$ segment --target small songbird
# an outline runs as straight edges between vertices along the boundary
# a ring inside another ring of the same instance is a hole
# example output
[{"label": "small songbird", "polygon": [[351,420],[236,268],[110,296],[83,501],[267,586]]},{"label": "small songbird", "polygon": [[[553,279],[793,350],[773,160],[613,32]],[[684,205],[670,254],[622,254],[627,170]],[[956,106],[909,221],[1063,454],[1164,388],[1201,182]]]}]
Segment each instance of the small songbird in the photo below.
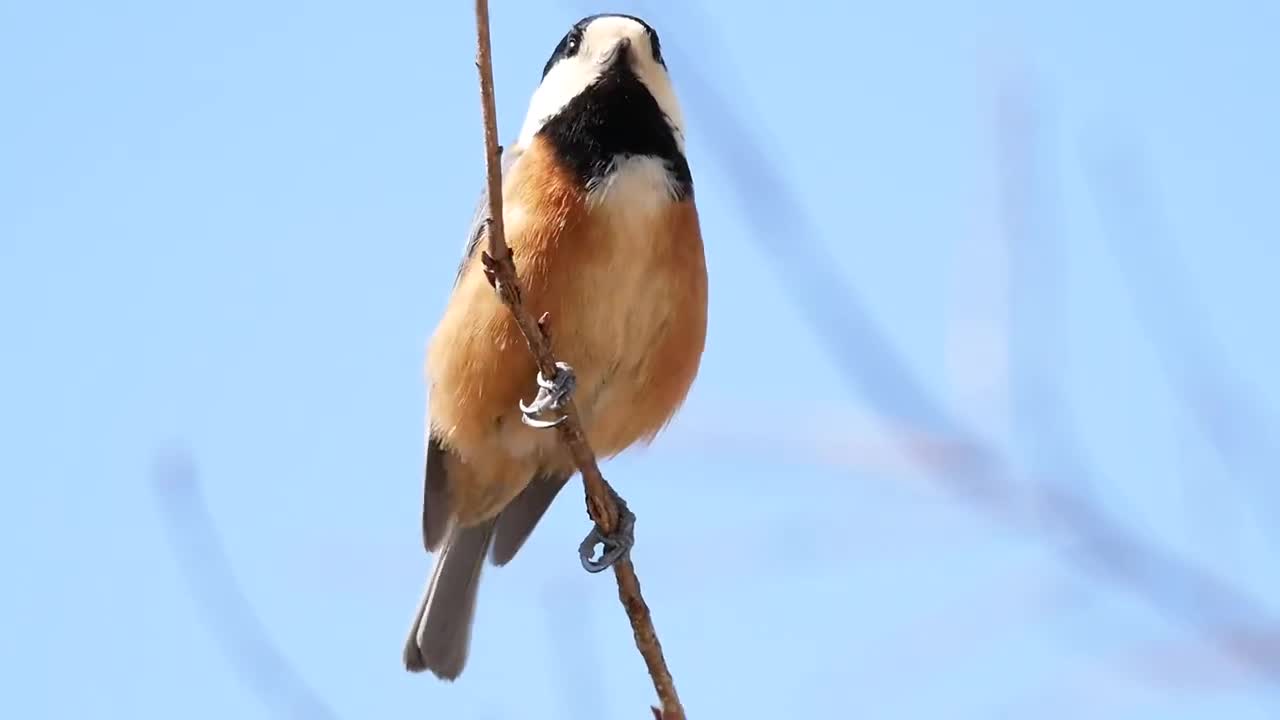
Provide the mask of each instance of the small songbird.
[{"label": "small songbird", "polygon": [[[571,393],[589,442],[599,456],[606,459],[637,443],[649,443],[678,411],[697,373],[706,340],[707,273],[690,168],[684,153],[683,120],[655,30],[638,17],[611,14],[586,17],[572,26],[547,61],[516,143],[502,154],[503,220],[525,306],[535,318],[546,315],[558,366],[552,379],[539,373],[516,323],[494,290],[485,260],[487,196],[482,197],[447,307],[429,343],[426,366],[429,394],[422,532],[426,551],[436,554],[433,571],[415,615],[403,657],[406,669],[455,680],[466,664],[479,579],[486,557],[499,566],[510,562],[577,467],[543,414],[561,409]],[[631,547],[634,516],[621,504],[622,519],[613,537],[600,537],[594,529],[583,543],[583,565],[595,572],[615,561]],[[591,560],[596,542],[606,549],[600,560]],[[536,386],[537,394],[529,405],[523,401]]]}]

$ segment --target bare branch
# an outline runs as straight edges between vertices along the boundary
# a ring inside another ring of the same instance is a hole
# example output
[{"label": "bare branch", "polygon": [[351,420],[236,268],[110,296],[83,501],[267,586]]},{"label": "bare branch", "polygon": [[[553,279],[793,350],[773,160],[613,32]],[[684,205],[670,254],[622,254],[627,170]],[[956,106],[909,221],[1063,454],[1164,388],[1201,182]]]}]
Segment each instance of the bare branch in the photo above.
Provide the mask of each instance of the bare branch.
[{"label": "bare branch", "polygon": [[[488,198],[488,268],[493,274],[495,287],[519,326],[544,377],[554,377],[556,369],[549,339],[538,322],[522,304],[514,263],[506,243],[502,215],[502,183],[493,82],[488,0],[476,0],[477,60],[483,112]],[[663,720],[682,720],[685,716],[678,697],[632,563],[628,555],[613,564],[620,599],[630,620],[637,647],[644,659],[663,707]],[[612,534],[618,524],[620,514],[610,487],[602,475],[582,428],[575,403],[569,398],[563,411],[568,418],[556,427],[581,473],[585,486],[588,513],[603,535]]]}]

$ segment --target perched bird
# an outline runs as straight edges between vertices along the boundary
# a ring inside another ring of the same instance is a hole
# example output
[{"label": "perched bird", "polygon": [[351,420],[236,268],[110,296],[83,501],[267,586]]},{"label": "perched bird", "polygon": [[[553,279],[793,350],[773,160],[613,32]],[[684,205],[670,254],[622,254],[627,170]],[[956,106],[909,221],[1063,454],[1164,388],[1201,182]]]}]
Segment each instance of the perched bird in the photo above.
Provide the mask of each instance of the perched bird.
[{"label": "perched bird", "polygon": [[[415,615],[403,657],[406,669],[455,680],[467,660],[478,583],[487,554],[496,566],[510,562],[577,467],[542,413],[559,409],[571,392],[588,440],[599,457],[610,457],[637,443],[649,443],[681,406],[697,373],[704,347],[707,317],[707,274],[690,169],[684,153],[683,120],[655,30],[638,17],[611,14],[586,17],[572,26],[547,61],[516,143],[503,152],[503,219],[525,305],[535,318],[547,313],[558,366],[555,378],[539,373],[516,323],[493,289],[485,261],[487,196],[482,197],[447,307],[429,343],[426,366],[429,394],[422,531],[426,551],[436,553],[434,569]],[[596,572],[622,556],[631,545],[634,516],[621,505],[623,518],[613,537],[588,536],[582,547],[584,566]],[[590,559],[597,541],[606,548],[600,561]],[[523,403],[537,382],[533,403]]]}]

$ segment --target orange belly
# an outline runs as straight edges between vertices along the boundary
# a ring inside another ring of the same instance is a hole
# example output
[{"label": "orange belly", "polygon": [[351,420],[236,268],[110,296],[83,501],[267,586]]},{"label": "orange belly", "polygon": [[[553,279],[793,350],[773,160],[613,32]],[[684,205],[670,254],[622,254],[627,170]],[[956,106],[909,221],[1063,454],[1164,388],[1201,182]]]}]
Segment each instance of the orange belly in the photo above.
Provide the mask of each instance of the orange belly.
[{"label": "orange belly", "polygon": [[[676,203],[659,196],[651,166],[620,173],[614,187],[588,195],[578,188],[573,178],[559,171],[549,149],[536,139],[509,173],[504,184],[504,219],[527,309],[536,317],[547,311],[555,358],[573,366],[578,382],[574,397],[590,442],[597,454],[607,458],[638,442],[649,442],[668,422],[684,400],[698,370],[706,333],[707,278],[697,212],[691,199]],[[448,471],[455,514],[464,525],[480,522],[499,512],[538,471],[573,469],[555,431],[531,429],[521,423],[517,401],[533,399],[536,369],[517,326],[484,278],[477,252],[464,269],[428,350],[429,411],[431,426],[455,456]]]}]

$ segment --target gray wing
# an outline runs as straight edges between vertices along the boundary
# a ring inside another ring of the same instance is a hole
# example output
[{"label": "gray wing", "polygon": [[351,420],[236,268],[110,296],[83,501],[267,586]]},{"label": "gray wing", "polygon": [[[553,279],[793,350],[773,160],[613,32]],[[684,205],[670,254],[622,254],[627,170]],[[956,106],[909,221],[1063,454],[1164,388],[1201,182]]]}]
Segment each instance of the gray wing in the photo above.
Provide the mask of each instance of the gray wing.
[{"label": "gray wing", "polygon": [[[500,566],[510,562],[521,548],[571,475],[539,474],[534,477],[526,487],[498,516],[493,530],[491,562]],[[473,255],[484,234],[485,220],[488,214],[487,182],[474,216],[459,275],[466,263]],[[504,178],[523,152],[518,147],[503,152],[501,165]]]},{"label": "gray wing", "polygon": [[[468,262],[472,257],[485,234],[485,221],[488,216],[488,186],[487,181],[483,185],[478,203],[468,232],[466,245],[455,278],[455,286]],[[522,154],[523,150],[518,147],[510,147],[502,150],[500,167],[504,180],[511,168]]]},{"label": "gray wing", "polygon": [[498,516],[493,538],[491,560],[495,565],[502,566],[511,561],[531,534],[555,498],[570,478],[571,474],[539,474],[534,477],[526,487]]},{"label": "gray wing", "polygon": [[424,547],[428,553],[435,552],[448,533],[450,524],[451,510],[446,479],[445,456],[446,451],[439,439],[434,433],[429,431],[424,473],[424,490],[422,512],[422,530]]},{"label": "gray wing", "polygon": [[[439,439],[429,430],[424,472],[424,484],[422,518],[423,543],[427,552],[434,552],[445,538],[449,528],[450,512],[444,456],[447,451]],[[455,284],[484,236],[485,220],[488,214],[487,181],[483,186],[468,234],[465,249],[455,279]],[[501,158],[501,168],[504,179],[522,152],[518,147],[504,149]]]},{"label": "gray wing", "polygon": [[[497,565],[505,565],[516,555],[571,475],[540,475],[535,476],[521,493],[499,514],[491,528],[492,562]],[[424,487],[423,530],[424,545],[429,553],[441,546],[449,530],[450,517],[444,456],[447,451],[435,436],[428,438],[428,447]],[[455,283],[485,237],[485,220],[488,215],[488,195],[486,181],[475,210]],[[503,150],[501,166],[504,180],[523,152],[517,147]]]}]

